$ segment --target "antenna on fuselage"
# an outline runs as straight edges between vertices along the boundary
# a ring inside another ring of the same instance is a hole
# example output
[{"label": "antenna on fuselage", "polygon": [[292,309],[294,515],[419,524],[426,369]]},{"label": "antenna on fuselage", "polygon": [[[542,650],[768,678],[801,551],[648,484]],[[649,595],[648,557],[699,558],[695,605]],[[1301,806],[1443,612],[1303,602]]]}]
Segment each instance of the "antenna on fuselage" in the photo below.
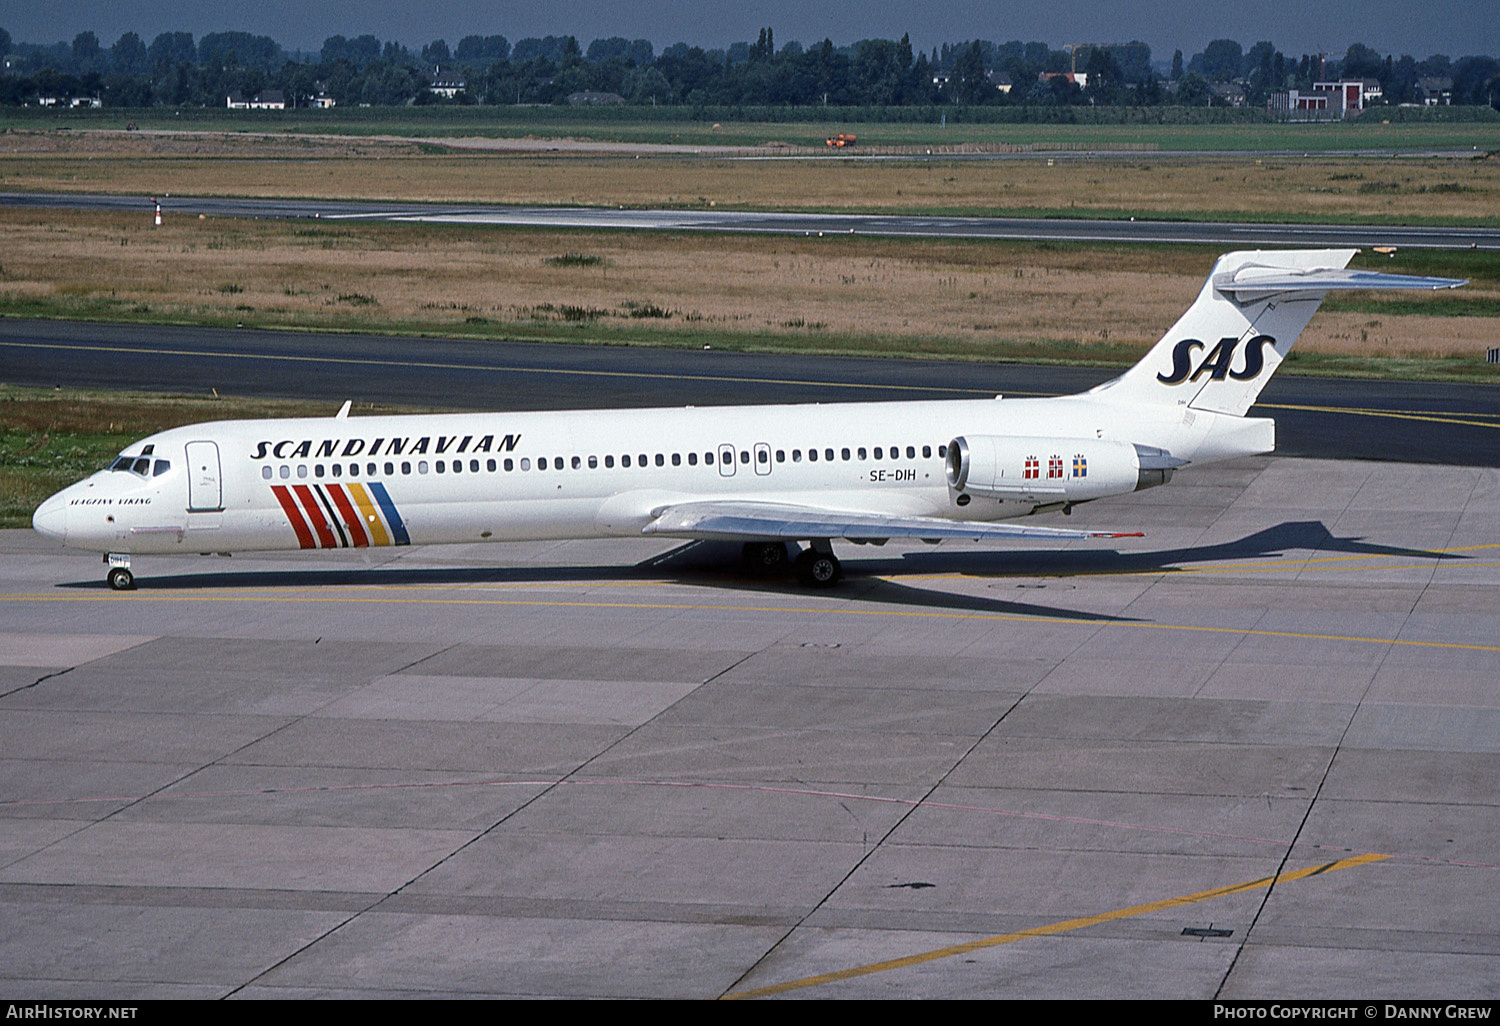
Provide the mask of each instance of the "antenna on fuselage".
[{"label": "antenna on fuselage", "polygon": [[347,399],[335,416],[335,419],[346,419],[352,407],[352,401],[348,400]]}]

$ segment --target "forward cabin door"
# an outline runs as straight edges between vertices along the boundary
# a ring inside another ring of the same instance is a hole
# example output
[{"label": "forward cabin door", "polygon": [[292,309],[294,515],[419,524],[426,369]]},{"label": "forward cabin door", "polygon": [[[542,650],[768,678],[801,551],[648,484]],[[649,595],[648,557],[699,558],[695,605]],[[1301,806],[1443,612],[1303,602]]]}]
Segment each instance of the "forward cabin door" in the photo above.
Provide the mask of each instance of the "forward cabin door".
[{"label": "forward cabin door", "polygon": [[193,441],[186,444],[186,453],[188,480],[188,513],[222,512],[223,508],[219,451],[216,443],[211,441]]}]

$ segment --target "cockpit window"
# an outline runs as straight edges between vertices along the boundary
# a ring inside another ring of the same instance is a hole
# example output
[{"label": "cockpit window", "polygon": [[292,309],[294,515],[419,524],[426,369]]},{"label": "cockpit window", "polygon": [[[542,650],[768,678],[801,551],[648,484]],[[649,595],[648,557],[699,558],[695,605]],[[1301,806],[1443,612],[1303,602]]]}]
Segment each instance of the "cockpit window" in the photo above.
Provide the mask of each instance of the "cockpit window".
[{"label": "cockpit window", "polygon": [[153,459],[148,455],[135,456],[121,455],[106,468],[110,471],[121,471],[133,473],[141,477],[159,476],[168,472],[171,467],[170,461],[165,459]]}]

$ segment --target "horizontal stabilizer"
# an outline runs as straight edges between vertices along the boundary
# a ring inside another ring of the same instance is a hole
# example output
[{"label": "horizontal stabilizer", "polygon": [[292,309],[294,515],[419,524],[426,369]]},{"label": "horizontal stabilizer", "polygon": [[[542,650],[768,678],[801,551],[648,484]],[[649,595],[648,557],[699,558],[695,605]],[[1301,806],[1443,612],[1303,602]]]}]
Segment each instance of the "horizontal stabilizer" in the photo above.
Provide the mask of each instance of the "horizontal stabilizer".
[{"label": "horizontal stabilizer", "polygon": [[1410,289],[1436,290],[1456,288],[1467,284],[1467,280],[1394,274],[1373,271],[1338,268],[1318,268],[1296,269],[1252,265],[1213,276],[1213,288],[1219,292],[1233,294],[1238,302],[1243,302],[1288,293],[1347,289],[1370,290]]},{"label": "horizontal stabilizer", "polygon": [[1088,531],[1000,523],[977,523],[930,518],[849,512],[786,504],[747,502],[694,502],[665,507],[656,512],[656,518],[643,529],[643,533],[711,540],[808,540],[816,538],[838,538],[863,541],[895,538],[992,540],[1030,538],[1057,540],[1077,540],[1095,538],[1140,537],[1139,533]]}]

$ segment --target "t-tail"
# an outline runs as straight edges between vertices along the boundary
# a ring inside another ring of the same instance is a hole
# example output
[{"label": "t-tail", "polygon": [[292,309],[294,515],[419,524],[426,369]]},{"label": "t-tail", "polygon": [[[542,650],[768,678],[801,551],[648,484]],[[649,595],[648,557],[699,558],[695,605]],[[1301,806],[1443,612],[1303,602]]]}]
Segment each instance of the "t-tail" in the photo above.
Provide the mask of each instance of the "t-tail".
[{"label": "t-tail", "polygon": [[1217,262],[1192,306],[1139,363],[1120,377],[1095,389],[1092,394],[1113,403],[1167,405],[1208,413],[1243,417],[1284,359],[1329,290],[1441,289],[1462,286],[1466,281],[1346,269],[1357,249],[1246,251],[1225,254]]}]

